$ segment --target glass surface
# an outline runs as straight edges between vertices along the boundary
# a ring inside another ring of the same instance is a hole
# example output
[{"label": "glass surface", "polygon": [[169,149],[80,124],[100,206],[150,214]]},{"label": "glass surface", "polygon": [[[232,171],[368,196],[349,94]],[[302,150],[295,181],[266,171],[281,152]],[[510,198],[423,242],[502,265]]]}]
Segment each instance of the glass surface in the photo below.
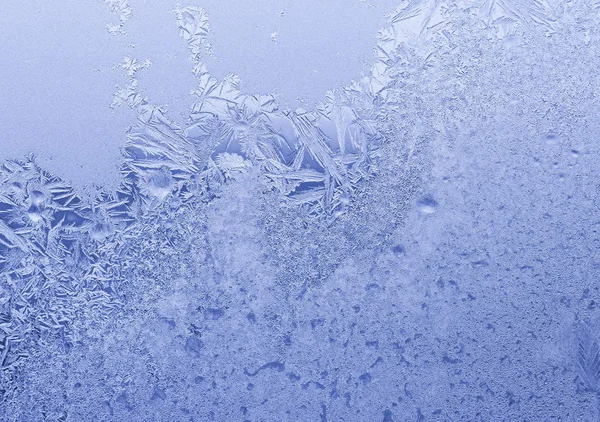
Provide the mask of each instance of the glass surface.
[{"label": "glass surface", "polygon": [[322,0],[58,1],[24,0],[5,5],[0,21],[0,421],[597,421],[600,417],[600,106],[599,92],[600,2],[593,0]]}]

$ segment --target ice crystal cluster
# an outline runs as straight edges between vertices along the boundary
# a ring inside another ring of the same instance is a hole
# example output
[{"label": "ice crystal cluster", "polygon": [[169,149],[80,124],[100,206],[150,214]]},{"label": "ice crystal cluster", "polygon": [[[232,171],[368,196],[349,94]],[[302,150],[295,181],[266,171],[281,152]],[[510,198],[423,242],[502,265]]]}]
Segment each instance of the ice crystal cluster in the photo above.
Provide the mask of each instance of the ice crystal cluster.
[{"label": "ice crystal cluster", "polygon": [[[329,92],[314,110],[280,108],[275,96],[243,93],[235,74],[218,81],[204,61],[211,54],[209,14],[201,7],[178,5],[173,22],[189,49],[196,98],[184,127],[138,90],[136,74],[152,63],[127,56],[120,65],[132,82],[117,92],[113,106],[124,104],[136,110],[139,119],[128,132],[122,155],[120,188],[88,198],[37,165],[34,156],[2,163],[0,174],[0,421],[594,421],[600,419],[600,115],[598,59],[600,52],[600,2],[593,0],[402,0],[378,36],[373,70],[361,79]],[[108,30],[118,34],[133,13],[127,1],[104,1],[121,19]]]}]

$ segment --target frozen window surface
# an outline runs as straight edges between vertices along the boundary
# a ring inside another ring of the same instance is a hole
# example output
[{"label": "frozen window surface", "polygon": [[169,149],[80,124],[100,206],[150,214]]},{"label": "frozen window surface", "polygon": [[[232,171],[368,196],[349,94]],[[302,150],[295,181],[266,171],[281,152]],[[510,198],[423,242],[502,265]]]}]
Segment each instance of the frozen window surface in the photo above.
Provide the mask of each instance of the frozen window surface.
[{"label": "frozen window surface", "polygon": [[353,1],[310,1],[306,2],[265,0],[258,2],[239,0],[224,2],[216,0],[209,0],[199,3],[208,13],[210,24],[213,56],[208,62],[209,69],[218,77],[223,77],[230,73],[238,74],[242,81],[242,89],[249,93],[276,93],[282,102],[296,107],[303,104],[312,106],[323,100],[324,92],[343,85],[368,73],[374,61],[376,34],[385,23],[384,16],[395,9],[397,2],[393,0]]},{"label": "frozen window surface", "polygon": [[[8,61],[5,87],[15,94],[25,81],[53,89],[43,100],[55,115],[70,109],[60,127],[93,125],[114,112],[114,126],[126,119],[115,183],[100,184],[96,192],[82,189],[86,175],[72,173],[56,158],[47,166],[48,150],[36,143],[21,156],[4,160],[0,168],[0,421],[286,420],[303,421],[598,420],[600,381],[598,218],[600,136],[597,59],[599,50],[598,1],[403,1],[392,7],[373,44],[377,54],[360,79],[333,83],[317,105],[289,108],[276,92],[256,94],[234,74],[220,75],[217,38],[210,10],[224,12],[229,5],[172,2],[151,8],[145,1],[107,0],[96,3],[96,40],[110,40],[110,68],[118,83],[89,87],[102,93],[106,108],[95,120],[68,100],[48,104],[66,94],[22,70],[26,60]],[[68,53],[46,51],[35,41],[31,51],[25,34],[0,47],[19,55],[70,64]],[[1,105],[11,114],[2,127],[27,133],[30,111],[18,116],[12,107],[31,107],[30,98],[10,97]],[[65,131],[52,148],[66,148],[61,160],[95,153],[91,146],[68,147],[73,141]],[[338,2],[330,22],[356,7],[384,7],[380,4]],[[91,84],[81,69],[69,74],[71,87]],[[275,6],[266,3],[247,14],[267,19]],[[283,37],[278,29],[269,34],[271,44]],[[64,34],[63,43],[87,43]],[[18,148],[3,138],[2,148]],[[57,64],[48,71],[63,73]]]},{"label": "frozen window surface", "polygon": [[106,31],[105,22],[113,16],[98,4],[69,0],[54,2],[26,0],[3,5],[3,12],[0,17],[0,125],[0,160],[13,159],[34,152],[46,168],[81,188],[95,184],[115,188],[118,184],[119,149],[123,143],[123,134],[133,116],[112,112],[109,107],[115,87],[122,79],[118,73],[112,71],[112,66],[120,57],[118,52],[111,48],[114,44],[113,37]]}]

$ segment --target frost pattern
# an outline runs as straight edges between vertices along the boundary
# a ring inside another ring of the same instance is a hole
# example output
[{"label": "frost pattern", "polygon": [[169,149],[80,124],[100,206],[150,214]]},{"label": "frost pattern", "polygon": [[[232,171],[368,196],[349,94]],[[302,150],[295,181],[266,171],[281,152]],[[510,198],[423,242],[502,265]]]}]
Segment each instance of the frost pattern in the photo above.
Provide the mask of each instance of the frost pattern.
[{"label": "frost pattern", "polygon": [[600,393],[600,348],[591,327],[587,323],[583,322],[579,324],[578,341],[578,349],[577,358],[579,369],[579,378],[584,387],[591,392]]},{"label": "frost pattern", "polygon": [[[599,8],[596,2],[534,2],[498,0],[481,2],[405,1],[389,17],[390,26],[380,32],[372,74],[343,88],[332,90],[315,110],[281,110],[273,96],[241,93],[236,75],[217,81],[202,61],[210,51],[208,15],[201,7],[177,9],[177,26],[189,48],[198,85],[189,121],[181,128],[139,91],[136,73],[151,64],[126,57],[120,65],[130,79],[130,86],[118,90],[114,105],[126,104],[138,112],[138,123],[127,132],[119,189],[85,201],[68,184],[40,169],[32,158],[4,163],[0,171],[0,396],[2,420],[164,420],[274,420],[532,420],[558,410],[569,420],[593,420],[588,395],[598,390],[597,339],[585,323],[566,343],[578,351],[552,354],[539,338],[553,337],[550,327],[537,325],[542,335],[529,327],[541,315],[558,325],[556,309],[593,314],[599,295],[593,284],[584,291],[566,280],[559,295],[556,274],[570,263],[557,251],[566,243],[577,257],[593,256],[593,231],[576,219],[541,234],[530,228],[540,220],[551,220],[559,198],[543,192],[568,191],[545,178],[575,174],[577,161],[588,162],[575,144],[569,147],[570,167],[559,164],[568,158],[550,148],[595,126],[591,117],[598,78],[588,66],[598,51],[599,34],[593,17]],[[458,193],[426,193],[428,179],[450,180]],[[489,190],[489,215],[481,211],[472,180]],[[532,166],[509,168],[525,143]],[[599,264],[580,260],[579,278],[592,278]],[[527,212],[502,201],[508,192],[515,202],[538,199]],[[510,271],[518,287],[510,296],[500,289]],[[466,141],[476,136],[488,140],[482,153]],[[530,167],[551,159],[548,173],[532,173]],[[484,231],[495,224],[506,224],[492,239]],[[131,13],[126,2],[109,2],[112,9]],[[516,91],[515,81],[527,80],[535,89]],[[570,189],[583,205],[593,201],[578,189]],[[450,202],[456,215],[438,221]],[[574,186],[592,186],[585,173]],[[452,152],[464,148],[461,161]],[[556,397],[578,397],[557,403]],[[510,179],[518,169],[519,182]],[[415,200],[418,214],[410,213]]]},{"label": "frost pattern", "polygon": [[211,45],[207,38],[210,31],[208,13],[202,7],[186,7],[182,9],[176,9],[177,24],[180,31],[180,35],[187,43],[189,49],[192,54],[194,61],[200,61],[205,54],[211,55]]},{"label": "frost pattern", "polygon": [[103,4],[112,12],[117,13],[119,18],[119,23],[107,23],[106,27],[109,33],[113,35],[121,34],[125,34],[123,28],[130,19],[133,13],[133,10],[130,6],[128,0],[103,0]]},{"label": "frost pattern", "polygon": [[103,251],[92,247],[95,243],[106,238],[114,221],[95,206],[84,204],[74,191],[63,182],[40,169],[31,158],[24,162],[15,161],[5,163],[0,170],[0,179],[5,189],[0,198],[0,269],[2,276],[2,369],[9,369],[23,358],[29,356],[27,350],[34,344],[45,344],[50,333],[63,339],[65,348],[72,347],[71,324],[86,309],[102,307],[106,318],[110,317],[110,310],[117,306],[118,299],[111,287],[110,269],[106,268],[107,263],[99,256]]},{"label": "frost pattern", "polygon": [[148,98],[138,91],[138,84],[137,73],[141,70],[149,68],[152,64],[151,60],[147,59],[140,63],[137,59],[126,56],[119,65],[115,65],[115,68],[120,67],[126,74],[129,80],[129,84],[125,87],[117,86],[117,90],[114,96],[111,108],[126,105],[132,108],[136,109],[144,105],[148,104]]}]

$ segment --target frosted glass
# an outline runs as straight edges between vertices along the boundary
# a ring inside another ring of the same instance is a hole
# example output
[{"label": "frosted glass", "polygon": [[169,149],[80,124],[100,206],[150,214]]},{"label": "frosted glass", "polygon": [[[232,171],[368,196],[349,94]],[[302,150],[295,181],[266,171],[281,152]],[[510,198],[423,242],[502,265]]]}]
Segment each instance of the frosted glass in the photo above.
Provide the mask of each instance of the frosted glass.
[{"label": "frosted glass", "polygon": [[600,206],[600,113],[598,63],[600,38],[599,1],[452,0],[358,1],[177,1],[111,0],[91,2],[27,0],[9,5],[0,18],[0,283],[0,421],[597,421],[600,417]]}]

